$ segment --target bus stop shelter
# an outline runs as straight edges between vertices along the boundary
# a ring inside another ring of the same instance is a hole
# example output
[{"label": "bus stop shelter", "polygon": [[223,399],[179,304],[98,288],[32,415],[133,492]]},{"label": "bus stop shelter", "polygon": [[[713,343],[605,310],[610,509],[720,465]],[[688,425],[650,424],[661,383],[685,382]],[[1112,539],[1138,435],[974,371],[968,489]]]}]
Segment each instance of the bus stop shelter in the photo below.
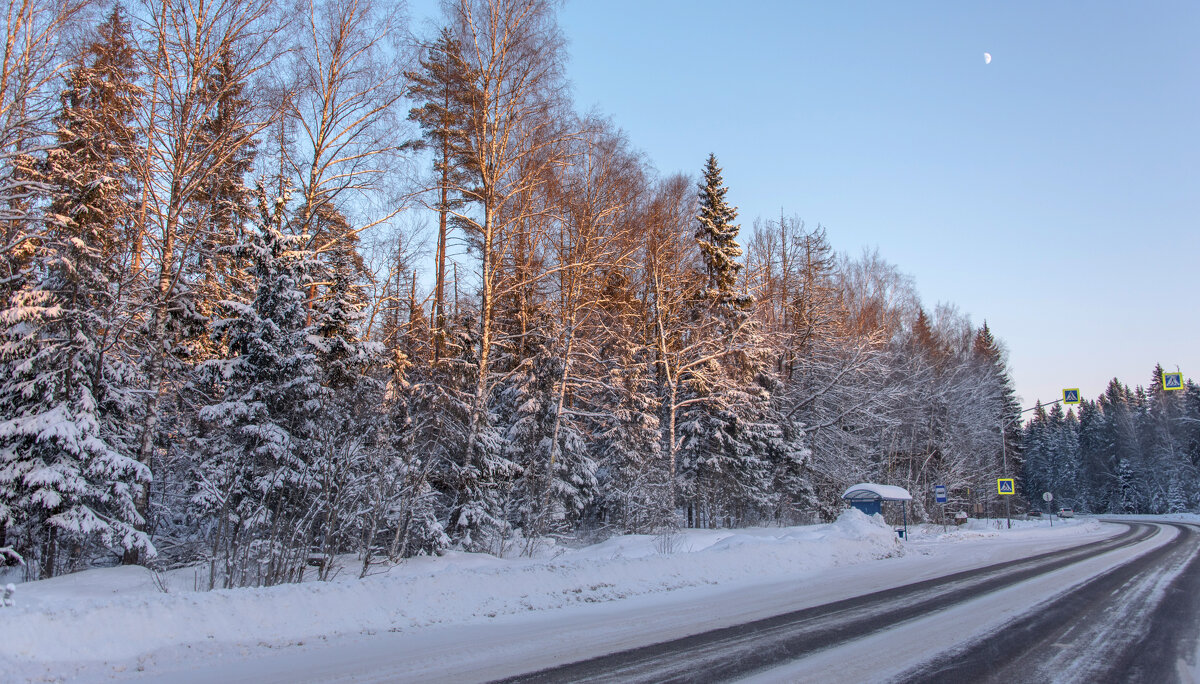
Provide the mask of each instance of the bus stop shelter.
[{"label": "bus stop shelter", "polygon": [[901,501],[902,508],[903,528],[896,531],[901,538],[907,539],[907,516],[906,505],[912,498],[909,492],[902,487],[872,483],[861,483],[850,486],[841,497],[855,508],[871,516],[882,513],[882,504],[886,501]]}]

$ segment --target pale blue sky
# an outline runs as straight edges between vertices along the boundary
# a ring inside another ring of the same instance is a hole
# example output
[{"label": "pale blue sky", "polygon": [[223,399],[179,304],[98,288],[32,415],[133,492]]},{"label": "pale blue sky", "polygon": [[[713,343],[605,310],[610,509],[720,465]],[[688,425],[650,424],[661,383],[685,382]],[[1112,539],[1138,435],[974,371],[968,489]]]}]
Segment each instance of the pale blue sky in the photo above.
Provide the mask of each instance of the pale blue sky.
[{"label": "pale blue sky", "polygon": [[[977,324],[985,319],[1010,350],[1010,368],[1024,404],[1059,398],[1062,387],[1080,387],[1087,398],[1097,397],[1112,376],[1144,386],[1156,361],[1200,380],[1200,2],[1063,2],[996,0],[983,2],[751,2],[575,0],[559,11],[559,23],[569,42],[569,73],[578,107],[609,114],[662,173],[698,172],[709,151],[717,154],[745,232],[756,216],[776,218],[781,210],[826,226],[835,249],[856,253],[869,246],[914,278],[927,310],[940,301],[953,302]],[[424,2],[413,2],[414,20],[432,16]]]}]

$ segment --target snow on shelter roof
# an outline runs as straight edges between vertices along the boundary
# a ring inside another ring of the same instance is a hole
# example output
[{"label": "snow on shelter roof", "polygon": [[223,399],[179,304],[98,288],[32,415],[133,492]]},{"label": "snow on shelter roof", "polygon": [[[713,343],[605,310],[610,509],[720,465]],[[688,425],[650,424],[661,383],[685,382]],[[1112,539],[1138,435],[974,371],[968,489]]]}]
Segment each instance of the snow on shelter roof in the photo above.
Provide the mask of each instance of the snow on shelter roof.
[{"label": "snow on shelter roof", "polygon": [[871,483],[859,483],[848,488],[842,498],[846,500],[861,501],[881,500],[886,501],[905,501],[913,499],[908,491],[902,487]]}]

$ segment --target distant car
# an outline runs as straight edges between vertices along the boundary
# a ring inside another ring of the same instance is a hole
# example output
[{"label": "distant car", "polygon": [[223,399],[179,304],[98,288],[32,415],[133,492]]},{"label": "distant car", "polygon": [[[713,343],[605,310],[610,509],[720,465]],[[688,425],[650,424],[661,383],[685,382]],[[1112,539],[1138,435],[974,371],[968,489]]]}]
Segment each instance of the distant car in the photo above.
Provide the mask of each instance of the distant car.
[{"label": "distant car", "polygon": [[1040,518],[1042,515],[1041,511],[1036,510],[1032,510],[1028,512],[1027,516],[1033,518]]},{"label": "distant car", "polygon": [[1073,518],[1074,514],[1073,510],[1068,508],[1064,508],[1059,510],[1058,515],[1062,518]]}]

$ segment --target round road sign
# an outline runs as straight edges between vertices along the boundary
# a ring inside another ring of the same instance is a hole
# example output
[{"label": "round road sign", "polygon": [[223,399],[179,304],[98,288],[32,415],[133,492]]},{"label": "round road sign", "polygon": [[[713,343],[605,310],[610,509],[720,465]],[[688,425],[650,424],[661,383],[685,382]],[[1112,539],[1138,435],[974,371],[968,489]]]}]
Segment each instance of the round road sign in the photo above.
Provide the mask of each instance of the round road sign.
[{"label": "round road sign", "polygon": [[1042,497],[1044,501],[1049,502],[1053,500],[1053,495],[1049,492],[1045,492]]}]

